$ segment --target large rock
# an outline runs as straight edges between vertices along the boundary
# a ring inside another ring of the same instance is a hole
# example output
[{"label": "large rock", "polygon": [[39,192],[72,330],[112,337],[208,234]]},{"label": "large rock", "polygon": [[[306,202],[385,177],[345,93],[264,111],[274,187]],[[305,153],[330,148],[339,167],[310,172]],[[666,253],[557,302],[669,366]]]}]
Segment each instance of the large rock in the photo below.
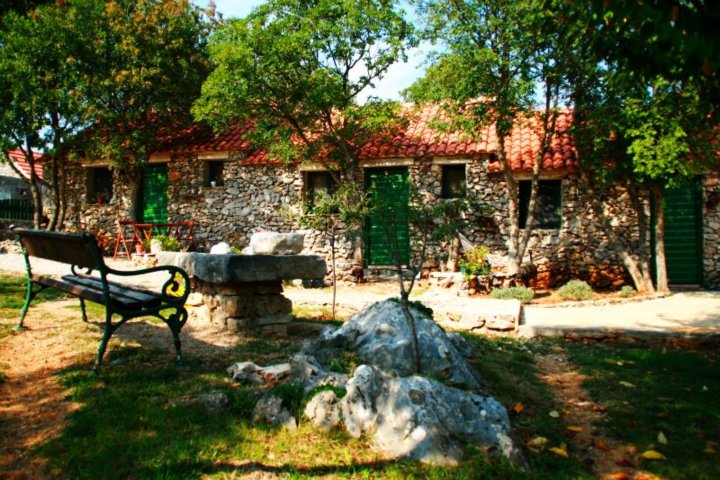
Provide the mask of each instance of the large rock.
[{"label": "large rock", "polygon": [[461,459],[465,445],[480,446],[490,452],[499,452],[516,462],[522,458],[510,435],[510,425],[506,409],[493,398],[474,394],[447,386],[431,379],[417,376],[396,378],[384,373],[375,367],[364,365],[358,367],[347,385],[347,393],[340,403],[343,421],[349,434],[355,437],[363,435],[371,436],[375,447],[392,456],[405,457],[436,464],[455,464]]},{"label": "large rock", "polygon": [[320,431],[328,432],[340,424],[340,408],[339,401],[334,391],[322,391],[315,395],[307,404],[304,412],[309,421],[313,423]]},{"label": "large rock", "polygon": [[[413,374],[411,336],[407,320],[397,300],[386,300],[372,305],[354,316],[337,329],[324,329],[317,340],[305,344],[302,350],[316,358],[325,365],[343,351],[354,351],[364,363],[371,364],[401,376]],[[478,391],[484,391],[484,382],[469,366],[445,331],[434,322],[429,312],[413,305],[411,308],[415,321],[420,353],[420,369],[423,374],[444,379],[448,383]]]},{"label": "large rock", "polygon": [[252,234],[250,241],[250,247],[254,255],[293,255],[298,254],[302,251],[304,243],[304,234],[295,232],[291,233],[261,232],[257,232]]}]

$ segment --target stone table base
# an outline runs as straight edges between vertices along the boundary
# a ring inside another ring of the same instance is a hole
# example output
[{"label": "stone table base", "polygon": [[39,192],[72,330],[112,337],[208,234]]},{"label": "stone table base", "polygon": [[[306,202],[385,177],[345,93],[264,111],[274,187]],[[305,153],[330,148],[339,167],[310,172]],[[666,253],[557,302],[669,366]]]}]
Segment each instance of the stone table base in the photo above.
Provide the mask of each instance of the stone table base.
[{"label": "stone table base", "polygon": [[323,278],[327,268],[323,259],[316,256],[292,255],[214,255],[199,253],[181,253],[159,252],[158,257],[160,265],[173,265],[183,268],[191,278],[192,292],[188,299],[189,312],[192,319],[201,323],[211,324],[226,328],[230,331],[253,335],[272,335],[283,336],[287,334],[287,327],[291,320],[292,301],[282,295],[282,280]]}]

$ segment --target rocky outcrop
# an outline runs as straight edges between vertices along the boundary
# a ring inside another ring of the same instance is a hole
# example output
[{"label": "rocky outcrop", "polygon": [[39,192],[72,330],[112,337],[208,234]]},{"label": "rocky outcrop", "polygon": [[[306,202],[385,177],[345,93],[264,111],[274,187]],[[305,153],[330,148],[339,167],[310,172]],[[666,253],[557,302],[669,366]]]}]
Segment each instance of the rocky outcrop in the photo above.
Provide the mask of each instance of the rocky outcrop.
[{"label": "rocky outcrop", "polygon": [[[413,375],[411,336],[407,320],[397,300],[387,300],[374,304],[355,315],[337,329],[328,328],[322,331],[318,339],[304,344],[303,351],[325,364],[344,351],[354,351],[363,362],[402,376]],[[468,365],[464,357],[444,330],[434,322],[429,311],[414,305],[410,307],[415,319],[420,355],[420,366],[422,374],[442,379],[450,384],[461,386],[477,391],[483,391],[484,387],[482,380]]]},{"label": "rocky outcrop", "polygon": [[435,464],[456,464],[462,457],[465,445],[478,445],[490,452],[498,452],[511,459],[519,458],[520,454],[511,437],[509,418],[506,409],[492,397],[473,394],[466,391],[450,387],[429,378],[417,376],[407,377],[393,377],[372,366],[361,365],[347,384],[347,393],[340,403],[342,419],[349,434],[354,437],[369,436],[377,448],[395,457],[410,458]]}]

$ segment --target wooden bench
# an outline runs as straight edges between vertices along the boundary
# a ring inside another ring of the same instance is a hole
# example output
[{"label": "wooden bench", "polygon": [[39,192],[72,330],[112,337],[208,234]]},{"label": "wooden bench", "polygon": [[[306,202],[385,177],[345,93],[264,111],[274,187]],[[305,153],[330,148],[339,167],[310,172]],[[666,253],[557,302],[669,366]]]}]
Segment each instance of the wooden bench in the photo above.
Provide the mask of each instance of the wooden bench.
[{"label": "wooden bench", "polygon": [[[94,236],[84,233],[74,234],[15,228],[14,231],[21,245],[26,264],[27,278],[27,295],[18,326],[21,330],[31,302],[39,293],[48,288],[55,288],[79,298],[83,321],[87,322],[85,299],[104,305],[106,312],[103,336],[97,353],[95,371],[99,370],[109,340],[118,327],[132,318],[152,316],[163,320],[171,330],[176,350],[176,361],[182,361],[179,334],[187,319],[187,312],[184,305],[190,290],[189,277],[183,269],[171,266],[162,266],[132,271],[123,271],[112,269],[105,264]],[[108,275],[127,277],[149,274],[156,272],[167,272],[168,278],[158,291],[147,290],[108,280]],[[69,273],[60,278],[32,273],[31,257],[42,258],[69,265]],[[121,317],[113,323],[113,315]]]}]

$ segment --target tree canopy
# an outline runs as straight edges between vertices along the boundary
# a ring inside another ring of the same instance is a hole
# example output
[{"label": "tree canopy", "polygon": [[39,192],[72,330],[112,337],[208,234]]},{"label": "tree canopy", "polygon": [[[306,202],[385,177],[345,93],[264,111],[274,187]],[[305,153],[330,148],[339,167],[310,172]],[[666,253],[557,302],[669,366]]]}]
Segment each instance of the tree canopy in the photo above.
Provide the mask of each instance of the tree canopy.
[{"label": "tree canopy", "polygon": [[271,0],[257,7],[247,18],[229,20],[214,33],[209,50],[216,68],[203,87],[202,96],[194,108],[196,118],[210,122],[218,130],[235,121],[251,120],[256,123],[250,139],[276,159],[325,162],[340,180],[353,177],[359,148],[371,137],[392,130],[392,125],[397,125],[399,105],[372,99],[360,106],[358,96],[383,76],[392,64],[406,59],[406,49],[414,43],[413,28],[405,19],[392,0]]}]

